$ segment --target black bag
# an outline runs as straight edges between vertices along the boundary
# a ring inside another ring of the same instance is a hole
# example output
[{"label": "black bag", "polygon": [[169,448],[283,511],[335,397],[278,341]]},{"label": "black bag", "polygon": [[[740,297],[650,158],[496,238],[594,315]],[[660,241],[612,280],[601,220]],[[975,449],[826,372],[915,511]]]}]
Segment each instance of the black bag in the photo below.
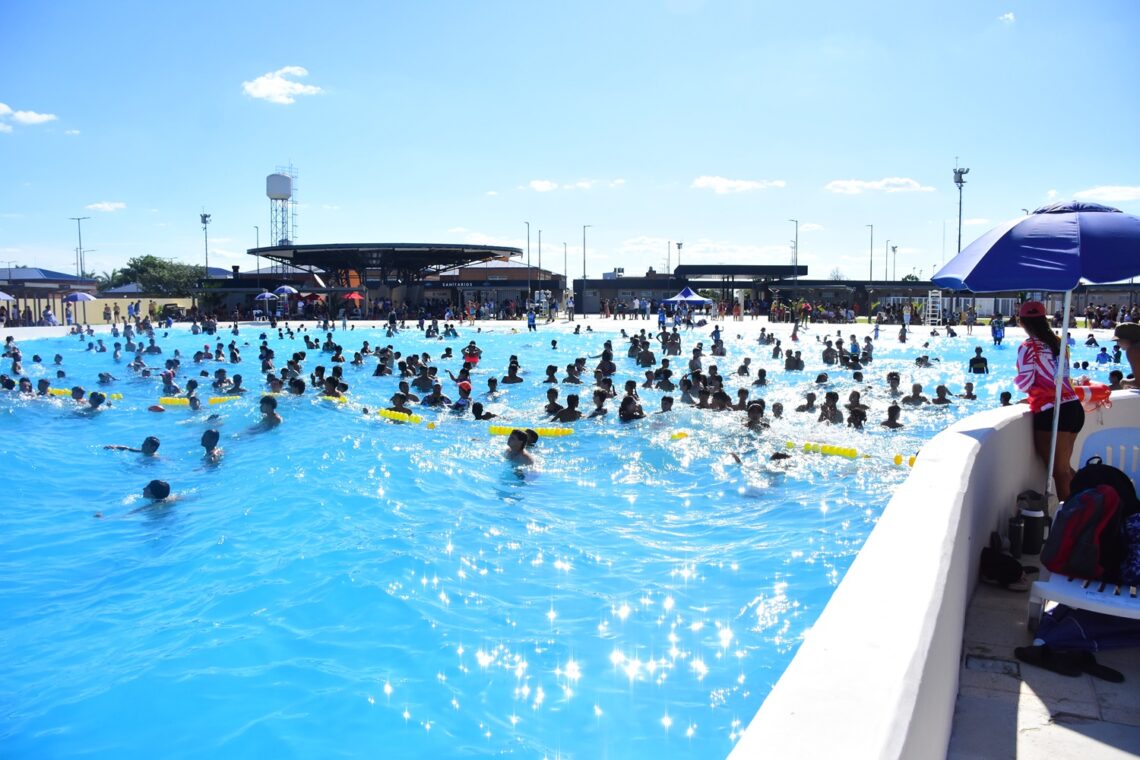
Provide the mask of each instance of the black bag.
[{"label": "black bag", "polygon": [[1120,571],[1126,555],[1126,547],[1123,532],[1124,521],[1130,516],[1140,512],[1140,501],[1130,478],[1120,469],[1104,463],[1100,456],[1093,456],[1088,459],[1083,467],[1073,476],[1069,491],[1074,494],[1103,485],[1108,486],[1116,492],[1119,498],[1119,507],[1115,517],[1102,536],[1100,546],[1100,563],[1104,568],[1104,574],[1101,579],[1110,582],[1120,582]]},{"label": "black bag", "polygon": [[1088,459],[1083,467],[1074,475],[1070,487],[1070,493],[1077,493],[1101,485],[1107,485],[1115,489],[1119,497],[1122,520],[1140,511],[1140,501],[1130,478],[1120,469],[1104,463],[1100,456],[1093,456]]}]

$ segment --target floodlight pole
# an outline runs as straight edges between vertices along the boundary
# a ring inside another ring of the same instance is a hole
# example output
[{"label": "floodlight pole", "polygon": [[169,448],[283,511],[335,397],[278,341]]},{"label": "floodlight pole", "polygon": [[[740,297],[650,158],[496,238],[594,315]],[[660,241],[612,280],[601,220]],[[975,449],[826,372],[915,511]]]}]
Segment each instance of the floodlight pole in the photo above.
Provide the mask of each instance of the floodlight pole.
[{"label": "floodlight pole", "polygon": [[870,228],[870,251],[869,274],[869,281],[873,280],[873,261],[874,239],[873,231],[874,232],[873,224],[866,225],[866,227]]},{"label": "floodlight pole", "polygon": [[531,275],[530,252],[530,221],[523,221],[527,228],[527,266],[528,284],[525,307],[529,305],[531,294]]},{"label": "floodlight pole", "polygon": [[257,270],[256,275],[257,286],[260,291],[260,258],[259,251],[260,247],[259,238],[259,226],[254,225],[255,233],[255,257]]},{"label": "floodlight pole", "polygon": [[542,239],[542,231],[541,228],[538,232],[538,261],[539,271],[538,275],[539,281],[539,289],[541,292],[544,288],[543,281],[542,258],[542,249],[541,245]]},{"label": "floodlight pole", "polygon": [[793,243],[793,253],[792,257],[793,273],[793,281],[798,281],[798,231],[799,223],[798,219],[788,219],[795,224],[795,235]]},{"label": "floodlight pole", "polygon": [[890,239],[887,239],[885,243],[884,252],[884,281],[888,281],[888,267],[889,259]]},{"label": "floodlight pole", "polygon": [[583,257],[583,298],[584,300],[585,286],[585,281],[587,277],[586,258],[586,230],[594,225],[583,225],[582,249]]},{"label": "floodlight pole", "polygon": [[84,258],[84,252],[82,243],[81,222],[91,217],[74,217],[69,219],[77,222],[78,243],[77,254],[77,277],[82,277],[84,273],[83,269],[85,265]]},{"label": "floodlight pole", "polygon": [[891,247],[892,255],[892,279],[897,279],[897,245]]},{"label": "floodlight pole", "polygon": [[206,270],[205,275],[208,280],[209,277],[208,250],[208,225],[211,220],[211,215],[206,213],[201,213],[200,216],[204,237],[205,263]]}]

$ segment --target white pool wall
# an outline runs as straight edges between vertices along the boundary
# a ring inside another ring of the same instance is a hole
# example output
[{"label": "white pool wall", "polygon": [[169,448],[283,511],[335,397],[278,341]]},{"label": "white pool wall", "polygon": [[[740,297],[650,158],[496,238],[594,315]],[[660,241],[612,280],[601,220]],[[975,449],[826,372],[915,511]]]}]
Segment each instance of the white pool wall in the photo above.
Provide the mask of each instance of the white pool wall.
[{"label": "white pool wall", "polygon": [[[997,530],[1013,512],[1017,494],[1026,489],[1044,490],[1044,466],[1034,458],[1030,414],[1024,404],[979,413],[956,423],[924,446],[908,480],[895,492],[879,522],[796,655],[730,755],[735,760],[746,758],[928,758],[946,755],[957,693],[966,609],[978,580],[978,557],[992,530]],[[1079,454],[1084,436],[1105,427],[1140,426],[1140,392],[1126,391],[1112,394],[1113,408],[1090,413],[1074,450]]]}]

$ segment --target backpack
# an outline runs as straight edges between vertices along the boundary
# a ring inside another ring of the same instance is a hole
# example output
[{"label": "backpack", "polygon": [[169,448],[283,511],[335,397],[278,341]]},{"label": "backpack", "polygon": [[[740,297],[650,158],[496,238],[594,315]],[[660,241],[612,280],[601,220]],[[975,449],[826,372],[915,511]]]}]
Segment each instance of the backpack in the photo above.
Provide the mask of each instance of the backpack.
[{"label": "backpack", "polygon": [[1131,480],[1123,471],[1113,466],[1104,464],[1100,456],[1093,456],[1088,459],[1083,467],[1073,476],[1069,492],[1075,493],[1101,485],[1108,485],[1115,489],[1119,497],[1123,520],[1140,511],[1140,503]]},{"label": "backpack", "polygon": [[1096,580],[1113,580],[1118,577],[1124,554],[1122,535],[1121,499],[1116,490],[1107,484],[1098,486],[1072,494],[1057,513],[1041,556],[1042,564],[1052,572],[1072,577]]}]

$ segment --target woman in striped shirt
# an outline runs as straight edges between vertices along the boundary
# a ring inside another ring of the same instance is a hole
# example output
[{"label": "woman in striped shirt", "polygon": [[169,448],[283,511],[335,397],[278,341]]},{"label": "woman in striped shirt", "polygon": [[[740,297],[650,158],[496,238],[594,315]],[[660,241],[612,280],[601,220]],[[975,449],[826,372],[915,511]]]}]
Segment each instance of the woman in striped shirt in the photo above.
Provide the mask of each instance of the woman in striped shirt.
[{"label": "woman in striped shirt", "polygon": [[[1026,393],[1033,416],[1034,447],[1041,460],[1047,464],[1048,460],[1056,391],[1057,363],[1062,349],[1059,338],[1050,327],[1043,303],[1029,300],[1020,309],[1021,324],[1028,336],[1018,350],[1015,383],[1018,389]],[[1066,359],[1060,359],[1064,362],[1061,379],[1062,388],[1055,461],[1052,473],[1059,499],[1063,501],[1070,496],[1070,483],[1074,473],[1071,462],[1076,437],[1083,427],[1085,416],[1080,400],[1070,384]]]}]

